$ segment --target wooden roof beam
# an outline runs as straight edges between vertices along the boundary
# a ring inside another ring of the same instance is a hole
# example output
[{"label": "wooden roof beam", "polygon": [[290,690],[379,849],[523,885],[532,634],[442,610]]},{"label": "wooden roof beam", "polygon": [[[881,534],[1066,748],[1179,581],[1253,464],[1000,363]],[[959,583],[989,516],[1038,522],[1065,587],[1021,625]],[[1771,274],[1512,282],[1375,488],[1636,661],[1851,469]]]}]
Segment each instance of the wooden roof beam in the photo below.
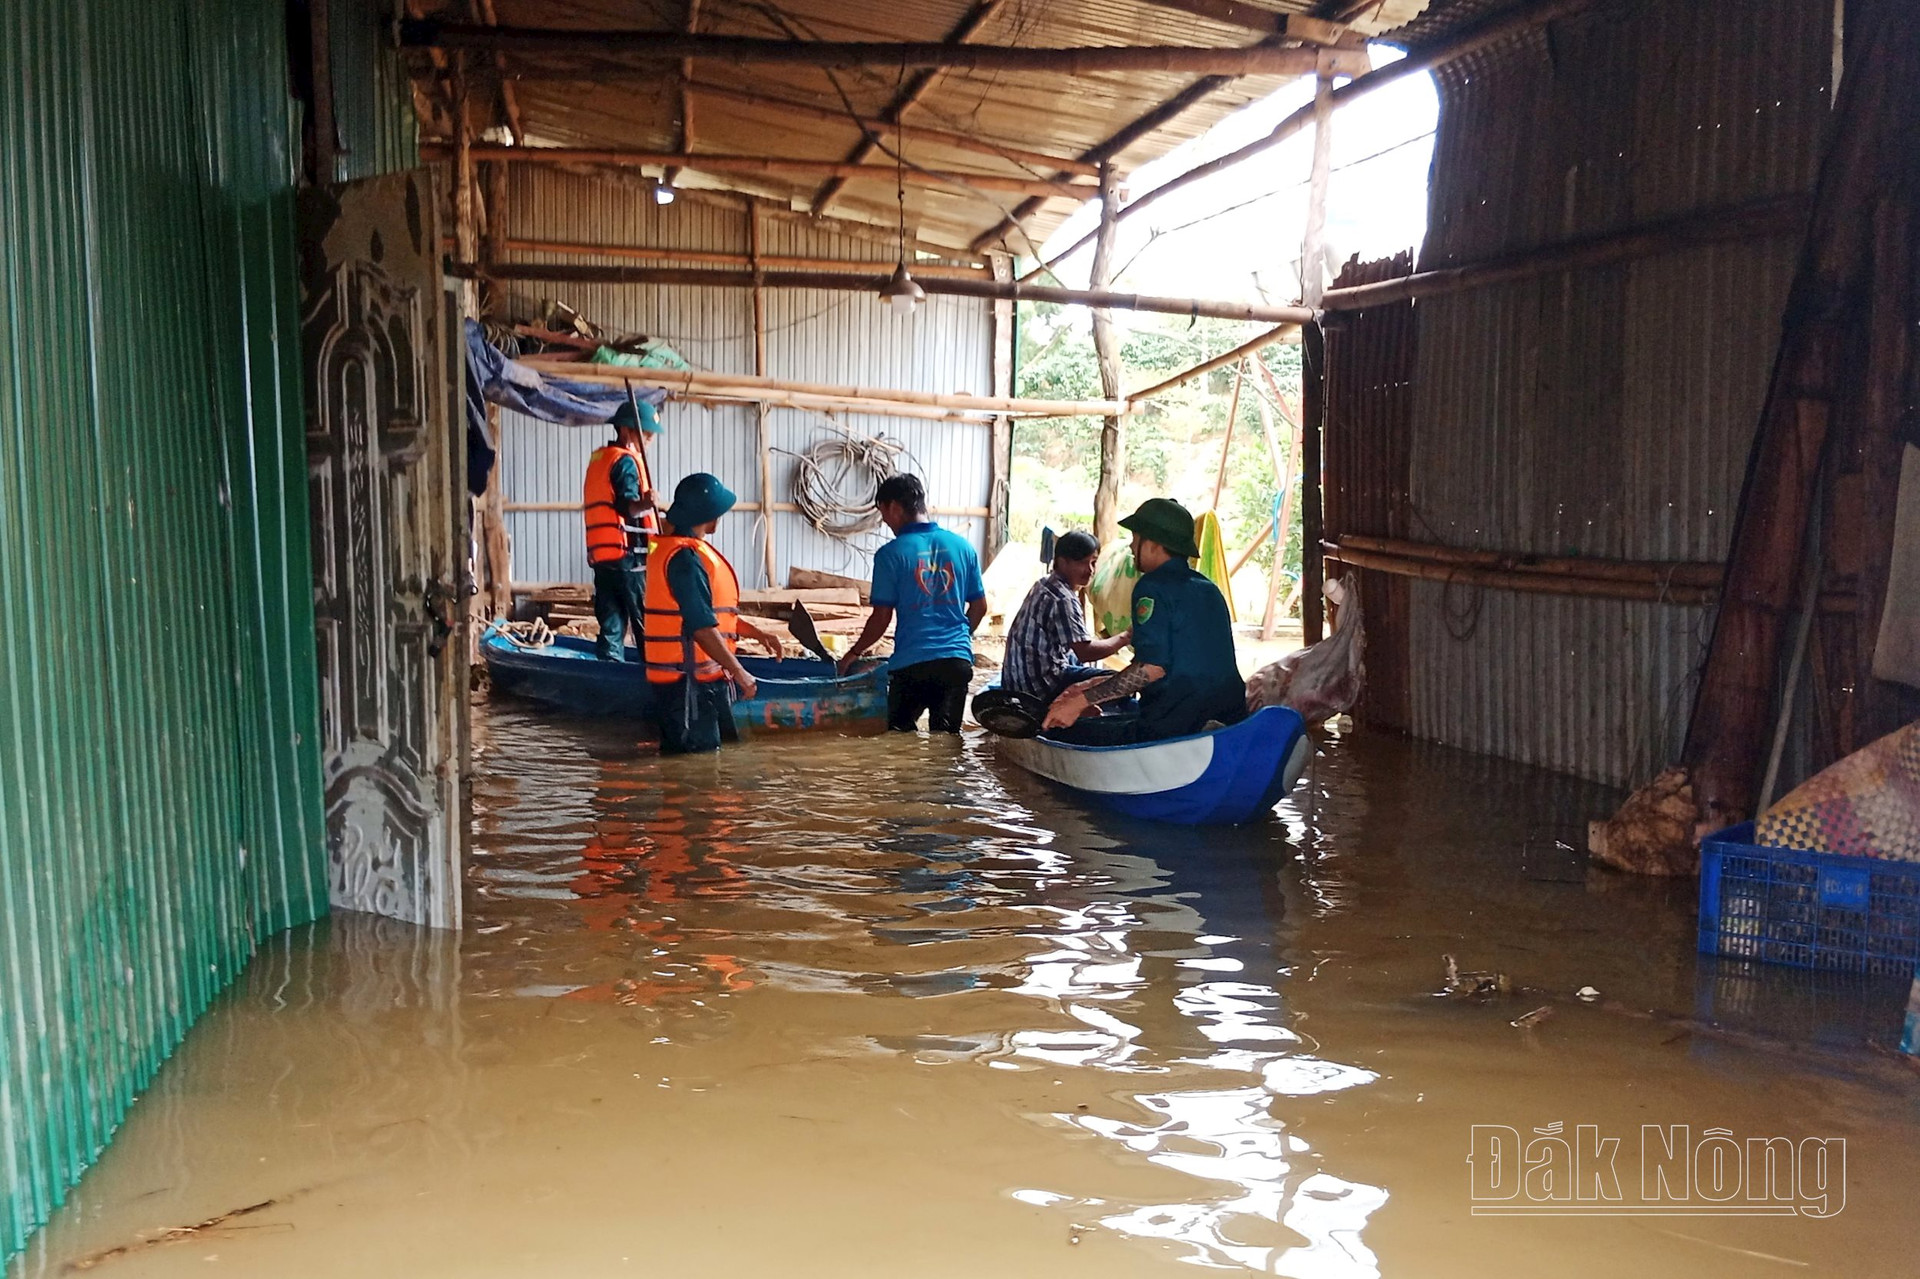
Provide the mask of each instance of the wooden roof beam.
[{"label": "wooden roof beam", "polygon": [[1344,23],[1303,15],[1280,13],[1236,0],[1142,0],[1152,6],[1175,10],[1227,25],[1236,26],[1270,36],[1282,36],[1308,43],[1330,45],[1338,43],[1348,32]]},{"label": "wooden roof beam", "polygon": [[[928,68],[916,73],[897,93],[881,112],[881,120],[898,126],[905,111],[920,99],[939,77],[939,69]],[[957,46],[965,43],[978,33],[1002,6],[1005,0],[978,0],[947,33],[944,43]],[[815,193],[810,203],[816,213],[825,213],[844,186],[844,180],[835,178],[823,184]],[[867,162],[877,148],[873,136],[866,136],[848,154],[848,162]]]},{"label": "wooden roof beam", "polygon": [[[1589,9],[1600,0],[1538,0],[1478,25],[1448,41],[1353,78],[1330,93],[1332,105],[1338,107],[1394,82],[1425,72],[1546,23]],[[1317,105],[1310,102],[1281,120],[1270,133],[1224,155],[1197,166],[1145,193],[1117,214],[1122,219],[1131,216],[1165,196],[1271,149],[1313,122]],[[1047,263],[1030,271],[1027,278],[1048,269],[1092,243],[1096,233],[1090,231]]]},{"label": "wooden roof beam", "polygon": [[[686,168],[717,174],[829,176],[895,183],[897,175],[894,166],[747,155],[718,155],[644,151],[624,148],[541,147],[476,145],[470,149],[475,160],[556,166],[597,165],[628,168],[641,167]],[[1093,198],[1099,188],[1089,184],[1074,184],[982,174],[908,170],[903,176],[908,185],[1000,191],[1029,195],[1042,194],[1083,200]],[[431,143],[422,145],[423,158],[443,159],[444,145]]]},{"label": "wooden roof beam", "polygon": [[[1228,75],[1214,75],[1202,78],[1081,154],[1079,161],[1096,166],[1115,158],[1128,147],[1168,124],[1215,92],[1231,84],[1236,77]],[[979,235],[969,245],[970,250],[979,254],[996,245],[1042,207],[1044,199],[1036,196],[1025,201],[1012,210],[1011,215]]]},{"label": "wooden roof beam", "polygon": [[1013,163],[1053,169],[1069,176],[1098,177],[1099,166],[1050,155],[979,135],[928,127],[917,123],[909,125],[868,117],[849,117],[843,109],[831,108],[696,80],[686,86],[696,93],[749,106],[765,107],[825,122],[849,124],[877,133],[890,134],[1003,159]]},{"label": "wooden roof beam", "polygon": [[1263,41],[1250,47],[1166,46],[1017,47],[923,42],[822,42],[624,30],[590,30],[508,27],[409,19],[401,23],[401,44],[412,48],[477,49],[517,57],[610,59],[625,58],[657,63],[697,59],[744,65],[795,65],[832,68],[868,67],[986,71],[1022,71],[1078,76],[1115,72],[1159,72],[1234,75],[1298,75],[1314,72],[1319,61],[1317,50]]},{"label": "wooden roof beam", "polygon": [[[796,288],[877,293],[890,277],[882,270],[865,277],[835,272],[767,271],[604,265],[455,262],[450,271],[458,277],[485,277],[500,281],[532,281],[578,284],[644,284],[726,288]],[[1259,321],[1296,327],[1315,318],[1309,308],[1032,285],[1012,281],[931,276],[918,281],[926,293],[993,299],[1025,300],[1201,317]]]}]

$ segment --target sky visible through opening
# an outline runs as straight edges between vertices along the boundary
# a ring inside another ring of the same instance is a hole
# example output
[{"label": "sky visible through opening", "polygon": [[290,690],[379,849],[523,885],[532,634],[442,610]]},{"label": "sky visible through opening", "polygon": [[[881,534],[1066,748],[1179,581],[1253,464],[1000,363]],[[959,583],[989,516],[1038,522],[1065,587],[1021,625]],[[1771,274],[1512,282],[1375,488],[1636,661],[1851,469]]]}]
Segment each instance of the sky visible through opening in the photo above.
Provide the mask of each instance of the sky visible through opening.
[{"label": "sky visible through opening", "polygon": [[[1290,304],[1298,298],[1298,256],[1304,232],[1313,140],[1311,126],[1269,151],[1157,202],[1150,211],[1120,223],[1117,238],[1118,286],[1135,292]],[[1336,265],[1357,252],[1364,261],[1418,247],[1425,231],[1428,172],[1438,105],[1431,76],[1416,74],[1335,110],[1326,236]],[[1313,97],[1314,79],[1306,76],[1231,116],[1201,137],[1127,175],[1127,189],[1136,198],[1190,168],[1256,140]],[[1080,238],[1098,222],[1099,204],[1089,201],[1044,246],[1049,258]],[[1084,287],[1091,259],[1090,247],[1061,263],[1057,273],[1068,286]],[[1376,68],[1399,59],[1400,51],[1376,44],[1371,51]]]}]

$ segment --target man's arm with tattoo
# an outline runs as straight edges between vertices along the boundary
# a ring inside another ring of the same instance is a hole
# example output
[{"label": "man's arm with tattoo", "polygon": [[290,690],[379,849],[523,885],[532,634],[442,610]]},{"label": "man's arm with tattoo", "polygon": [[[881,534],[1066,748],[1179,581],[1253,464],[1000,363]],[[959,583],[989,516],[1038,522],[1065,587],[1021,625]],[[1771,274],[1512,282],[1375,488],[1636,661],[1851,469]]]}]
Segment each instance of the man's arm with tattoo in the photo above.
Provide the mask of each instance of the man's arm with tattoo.
[{"label": "man's arm with tattoo", "polygon": [[1103,705],[1132,695],[1164,676],[1164,669],[1158,666],[1136,661],[1114,676],[1099,683],[1086,692],[1085,699],[1089,705]]}]

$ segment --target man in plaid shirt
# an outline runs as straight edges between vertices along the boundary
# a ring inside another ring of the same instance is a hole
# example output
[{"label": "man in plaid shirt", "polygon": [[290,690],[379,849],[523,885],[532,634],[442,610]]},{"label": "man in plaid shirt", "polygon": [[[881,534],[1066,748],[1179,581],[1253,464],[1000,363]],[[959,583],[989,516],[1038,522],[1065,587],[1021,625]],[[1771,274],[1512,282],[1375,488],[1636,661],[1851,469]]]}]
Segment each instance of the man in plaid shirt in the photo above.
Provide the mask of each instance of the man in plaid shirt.
[{"label": "man in plaid shirt", "polygon": [[1103,640],[1092,639],[1087,626],[1085,608],[1079,593],[1091,579],[1100,545],[1088,533],[1073,531],[1057,539],[1052,569],[1029,590],[1009,629],[1001,683],[1004,688],[1029,693],[1049,703],[1063,688],[1085,679],[1111,674],[1106,668],[1088,665],[1116,652],[1130,643],[1131,631]]}]

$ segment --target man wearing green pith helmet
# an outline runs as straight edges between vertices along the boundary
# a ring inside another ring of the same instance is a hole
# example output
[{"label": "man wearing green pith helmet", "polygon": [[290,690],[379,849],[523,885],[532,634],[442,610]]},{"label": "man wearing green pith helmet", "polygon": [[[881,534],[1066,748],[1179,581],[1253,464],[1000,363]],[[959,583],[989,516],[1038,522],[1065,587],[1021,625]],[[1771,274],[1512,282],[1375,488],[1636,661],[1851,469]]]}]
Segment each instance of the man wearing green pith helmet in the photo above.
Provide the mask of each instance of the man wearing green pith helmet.
[{"label": "man wearing green pith helmet", "polygon": [[[1118,523],[1133,533],[1133,554],[1142,574],[1133,593],[1132,664],[1115,676],[1066,689],[1051,704],[1044,724],[1056,738],[1088,744],[1114,744],[1170,738],[1200,732],[1210,721],[1228,725],[1245,716],[1245,686],[1238,672],[1230,613],[1219,589],[1189,564],[1198,555],[1192,515],[1177,502],[1155,497]],[[1088,716],[1092,708],[1116,703],[1138,693],[1138,713]]]}]

